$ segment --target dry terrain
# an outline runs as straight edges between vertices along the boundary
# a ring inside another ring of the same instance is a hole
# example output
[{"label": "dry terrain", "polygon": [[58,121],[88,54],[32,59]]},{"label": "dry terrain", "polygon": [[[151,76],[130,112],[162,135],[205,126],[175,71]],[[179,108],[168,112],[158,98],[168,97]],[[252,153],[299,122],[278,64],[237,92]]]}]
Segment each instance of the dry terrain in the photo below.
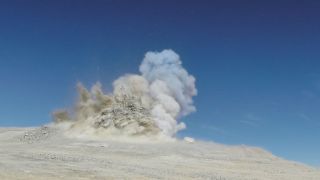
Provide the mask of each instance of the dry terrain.
[{"label": "dry terrain", "polygon": [[155,142],[102,140],[77,139],[65,137],[61,131],[55,128],[44,127],[40,128],[0,128],[0,179],[44,179],[48,180],[53,179],[202,179],[225,180],[244,180],[248,179],[265,180],[320,180],[320,170],[312,167],[278,158],[270,153],[259,148],[243,146],[229,146],[213,143],[197,141],[193,143],[189,143],[184,141],[168,142]]}]

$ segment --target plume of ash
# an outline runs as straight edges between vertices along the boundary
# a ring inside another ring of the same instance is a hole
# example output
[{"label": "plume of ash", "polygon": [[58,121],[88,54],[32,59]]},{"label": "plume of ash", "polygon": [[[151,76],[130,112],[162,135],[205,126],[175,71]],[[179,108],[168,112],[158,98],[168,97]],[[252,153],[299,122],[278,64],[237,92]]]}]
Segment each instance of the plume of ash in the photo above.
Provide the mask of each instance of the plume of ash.
[{"label": "plume of ash", "polygon": [[89,92],[83,85],[78,83],[79,99],[76,105],[74,113],[71,115],[65,110],[54,112],[55,121],[58,125],[64,122],[70,123],[70,129],[81,132],[100,134],[116,134],[139,135],[162,135],[171,137],[178,131],[185,128],[185,124],[177,121],[182,117],[187,115],[195,110],[192,99],[197,93],[195,85],[195,78],[189,74],[182,66],[182,63],[178,54],[171,50],[164,50],[161,52],[147,52],[139,69],[142,75],[129,74],[122,76],[113,82],[113,91],[110,95],[103,94],[101,83],[96,83]]}]

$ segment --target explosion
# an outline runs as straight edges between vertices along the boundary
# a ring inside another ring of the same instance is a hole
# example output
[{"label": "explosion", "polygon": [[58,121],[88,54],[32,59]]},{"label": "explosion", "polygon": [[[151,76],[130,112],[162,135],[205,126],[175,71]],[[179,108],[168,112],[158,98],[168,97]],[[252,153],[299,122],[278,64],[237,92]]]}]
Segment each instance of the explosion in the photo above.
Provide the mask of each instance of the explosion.
[{"label": "explosion", "polygon": [[113,92],[109,94],[105,94],[102,90],[102,85],[98,82],[89,91],[80,83],[78,84],[79,98],[72,114],[65,110],[54,112],[54,122],[57,124],[69,123],[68,129],[82,133],[105,134],[145,135],[163,135],[168,137],[172,137],[179,131],[186,127],[184,123],[179,121],[182,117],[187,115],[196,110],[193,104],[192,97],[197,94],[197,90],[195,86],[195,78],[191,75],[182,67],[182,63],[178,54],[171,50],[164,50],[161,52],[147,52],[139,68],[141,74],[127,74],[119,78],[113,82]]}]

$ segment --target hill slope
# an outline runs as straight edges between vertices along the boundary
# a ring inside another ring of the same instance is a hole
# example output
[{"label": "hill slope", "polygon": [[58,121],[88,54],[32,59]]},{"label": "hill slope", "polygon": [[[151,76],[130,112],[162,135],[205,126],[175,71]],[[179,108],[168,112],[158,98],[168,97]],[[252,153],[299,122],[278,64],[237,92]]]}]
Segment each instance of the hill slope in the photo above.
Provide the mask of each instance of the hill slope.
[{"label": "hill slope", "polygon": [[46,127],[42,128],[0,128],[0,179],[112,179],[203,179],[232,180],[258,179],[265,180],[275,179],[288,180],[320,180],[320,170],[297,163],[284,160],[273,155],[259,148],[243,146],[227,146],[213,143],[203,142],[188,143],[183,141],[169,142],[143,142],[106,140],[102,141],[95,140],[73,139],[65,137],[62,132],[53,128]]}]

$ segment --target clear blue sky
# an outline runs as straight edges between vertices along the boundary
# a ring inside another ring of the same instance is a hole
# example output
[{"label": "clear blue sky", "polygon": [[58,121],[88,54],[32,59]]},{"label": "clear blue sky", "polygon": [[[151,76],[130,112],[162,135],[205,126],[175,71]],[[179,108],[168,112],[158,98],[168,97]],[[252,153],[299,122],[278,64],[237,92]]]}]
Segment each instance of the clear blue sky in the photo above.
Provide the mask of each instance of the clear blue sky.
[{"label": "clear blue sky", "polygon": [[139,65],[146,51],[170,48],[180,54],[185,68],[196,77],[199,94],[195,99],[197,112],[184,119],[188,128],[180,134],[227,144],[245,144],[263,147],[281,157],[320,166],[320,7],[320,1],[294,1],[230,1],[226,0],[216,1],[149,1],[137,0],[103,1],[65,0],[45,1],[3,0],[0,7],[0,126],[36,126],[51,122],[50,112],[60,107],[71,106],[76,98],[75,83],[79,80],[88,86],[99,80],[104,84],[106,91],[111,91],[111,81],[125,73],[137,73]]}]

